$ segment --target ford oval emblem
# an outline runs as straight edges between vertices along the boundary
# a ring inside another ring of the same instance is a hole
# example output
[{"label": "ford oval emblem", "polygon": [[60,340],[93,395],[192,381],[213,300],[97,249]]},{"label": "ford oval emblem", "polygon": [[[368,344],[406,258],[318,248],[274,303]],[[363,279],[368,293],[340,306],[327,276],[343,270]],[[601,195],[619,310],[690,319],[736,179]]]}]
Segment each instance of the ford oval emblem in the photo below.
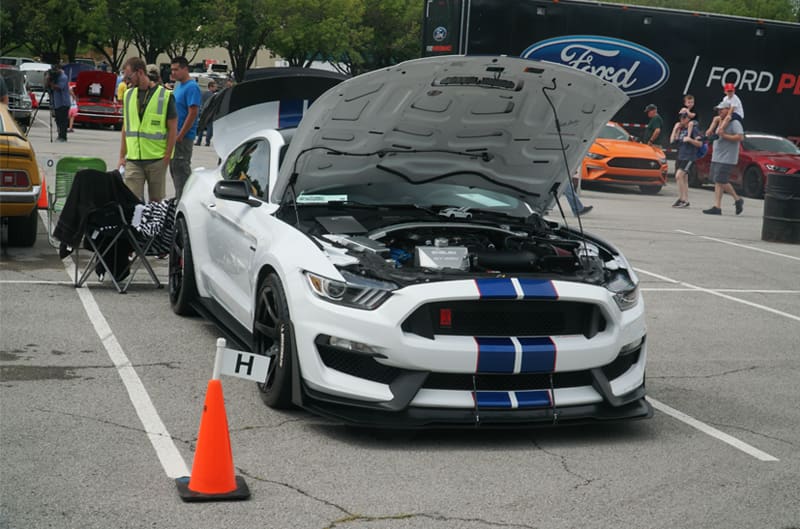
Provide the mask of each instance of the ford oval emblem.
[{"label": "ford oval emblem", "polygon": [[648,48],[625,40],[601,36],[583,35],[575,35],[548,39],[536,43],[528,47],[520,56],[524,58],[565,65],[593,74],[621,89],[630,96],[646,94],[660,88],[669,79],[669,67],[663,58]]}]

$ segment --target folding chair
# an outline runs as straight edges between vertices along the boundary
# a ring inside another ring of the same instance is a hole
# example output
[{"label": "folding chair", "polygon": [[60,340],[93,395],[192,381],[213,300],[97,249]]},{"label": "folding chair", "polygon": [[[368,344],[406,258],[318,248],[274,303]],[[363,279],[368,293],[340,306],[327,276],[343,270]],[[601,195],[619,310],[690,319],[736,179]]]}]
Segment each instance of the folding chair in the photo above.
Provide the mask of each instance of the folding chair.
[{"label": "folding chair", "polygon": [[102,172],[106,171],[106,162],[100,158],[86,157],[62,157],[56,164],[54,186],[48,181],[48,205],[47,209],[48,227],[48,242],[56,249],[59,245],[59,241],[53,237],[53,232],[71,189],[75,174],[82,169],[95,169]]},{"label": "folding chair", "polygon": [[156,288],[164,288],[147,260],[146,256],[156,238],[155,236],[142,240],[126,218],[123,208],[119,203],[113,202],[88,213],[83,240],[93,254],[80,272],[80,245],[74,250],[75,268],[74,286],[81,287],[85,282],[94,270],[108,276],[119,293],[124,294],[133,280],[140,265],[144,266]]}]

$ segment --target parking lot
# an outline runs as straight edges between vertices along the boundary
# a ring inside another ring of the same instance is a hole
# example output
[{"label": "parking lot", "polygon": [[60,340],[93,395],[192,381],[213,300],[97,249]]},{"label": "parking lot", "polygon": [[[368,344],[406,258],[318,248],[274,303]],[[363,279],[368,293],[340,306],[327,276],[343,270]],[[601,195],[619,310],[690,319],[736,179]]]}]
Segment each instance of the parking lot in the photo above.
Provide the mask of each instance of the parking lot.
[{"label": "parking lot", "polygon": [[[595,209],[583,219],[583,228],[615,243],[637,269],[648,311],[648,395],[656,411],[652,420],[535,430],[379,431],[357,429],[331,423],[302,411],[278,412],[261,403],[255,384],[232,378],[223,379],[234,464],[251,489],[252,498],[245,502],[194,504],[181,502],[173,480],[191,470],[207,382],[211,376],[217,329],[201,318],[181,318],[172,314],[166,290],[153,288],[141,271],[126,295],[119,295],[108,282],[77,289],[71,285],[72,259],[61,261],[47,240],[44,221],[34,248],[2,248],[0,268],[0,528],[383,528],[751,528],[798,529],[800,520],[800,246],[761,241],[762,200],[745,199],[744,214],[735,217],[731,197],[725,197],[722,217],[701,214],[713,202],[711,189],[690,189],[691,208],[671,209],[677,195],[673,180],[659,195],[650,196],[620,187],[583,191],[582,201]],[[51,143],[46,115],[40,113],[30,134],[40,163],[63,156],[100,156],[111,166],[119,155],[119,132],[78,128],[66,144]],[[213,166],[217,159],[211,148],[196,147],[193,166]],[[167,282],[167,260],[152,260],[159,278]]]}]

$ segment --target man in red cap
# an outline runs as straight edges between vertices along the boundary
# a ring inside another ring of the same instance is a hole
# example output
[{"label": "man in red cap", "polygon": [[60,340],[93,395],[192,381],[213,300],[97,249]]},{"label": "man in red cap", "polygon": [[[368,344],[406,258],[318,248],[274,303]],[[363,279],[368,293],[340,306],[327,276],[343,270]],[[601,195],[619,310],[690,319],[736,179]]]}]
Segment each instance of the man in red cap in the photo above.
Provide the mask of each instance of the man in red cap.
[{"label": "man in red cap", "polygon": [[727,103],[730,109],[725,119],[720,124],[716,132],[718,134],[727,127],[728,124],[733,120],[737,120],[743,124],[744,114],[742,103],[739,97],[735,95],[735,85],[732,83],[725,83],[723,87],[725,95],[720,103],[718,107],[722,106],[722,103]]}]

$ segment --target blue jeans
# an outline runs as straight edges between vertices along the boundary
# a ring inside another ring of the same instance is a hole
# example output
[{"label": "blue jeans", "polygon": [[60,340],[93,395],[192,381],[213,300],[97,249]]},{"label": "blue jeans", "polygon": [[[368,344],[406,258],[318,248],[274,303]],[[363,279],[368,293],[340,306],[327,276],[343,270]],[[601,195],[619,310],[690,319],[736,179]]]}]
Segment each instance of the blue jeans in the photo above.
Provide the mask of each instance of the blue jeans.
[{"label": "blue jeans", "polygon": [[564,195],[566,197],[573,214],[577,215],[584,207],[577,195],[576,195],[572,185],[568,181]]}]

